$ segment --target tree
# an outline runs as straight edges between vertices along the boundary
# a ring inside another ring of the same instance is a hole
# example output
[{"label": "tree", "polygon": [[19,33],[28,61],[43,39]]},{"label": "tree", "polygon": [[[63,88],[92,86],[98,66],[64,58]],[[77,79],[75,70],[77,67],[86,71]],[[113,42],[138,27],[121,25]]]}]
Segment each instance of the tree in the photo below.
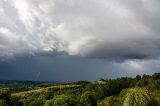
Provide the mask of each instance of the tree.
[{"label": "tree", "polygon": [[160,79],[158,80],[156,80],[155,83],[155,87],[156,89],[160,89]]},{"label": "tree", "polygon": [[[1,104],[4,103],[8,104],[8,106],[11,102],[10,98],[11,100],[11,96],[9,92],[5,90],[1,90],[3,91],[0,91],[0,99],[1,101],[2,99]],[[1,106],[1,105],[0,104],[0,106]]]},{"label": "tree", "polygon": [[80,102],[83,106],[97,106],[97,101],[94,96],[93,93],[94,92],[87,91],[85,92],[81,95]]},{"label": "tree", "polygon": [[42,99],[38,98],[39,99],[36,99],[29,104],[32,106],[42,106],[44,103]]},{"label": "tree", "polygon": [[143,87],[148,85],[148,80],[146,79],[142,79],[138,81],[137,80],[136,85],[138,87]]},{"label": "tree", "polygon": [[56,96],[52,99],[51,100],[47,100],[44,105],[45,106],[76,106],[76,101],[69,95],[58,95]]},{"label": "tree", "polygon": [[160,79],[160,73],[154,73],[156,74],[152,75],[153,79],[156,80]]},{"label": "tree", "polygon": [[144,74],[142,77],[142,79],[147,79],[151,77],[152,76],[148,75]]},{"label": "tree", "polygon": [[9,106],[6,100],[2,99],[0,101],[0,106]]},{"label": "tree", "polygon": [[137,80],[140,80],[141,78],[140,74],[139,76],[138,74],[136,77]]}]

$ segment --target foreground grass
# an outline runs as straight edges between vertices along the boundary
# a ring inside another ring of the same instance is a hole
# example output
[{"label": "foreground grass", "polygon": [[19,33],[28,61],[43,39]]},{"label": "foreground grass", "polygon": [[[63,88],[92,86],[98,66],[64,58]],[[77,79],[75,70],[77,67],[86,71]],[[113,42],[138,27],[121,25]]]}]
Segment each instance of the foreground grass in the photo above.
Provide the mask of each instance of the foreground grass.
[{"label": "foreground grass", "polygon": [[148,91],[146,88],[129,88],[131,89],[126,89],[122,90],[120,94],[118,95],[116,95],[104,98],[103,100],[98,101],[98,106],[160,106],[160,90],[157,90],[153,92]]}]

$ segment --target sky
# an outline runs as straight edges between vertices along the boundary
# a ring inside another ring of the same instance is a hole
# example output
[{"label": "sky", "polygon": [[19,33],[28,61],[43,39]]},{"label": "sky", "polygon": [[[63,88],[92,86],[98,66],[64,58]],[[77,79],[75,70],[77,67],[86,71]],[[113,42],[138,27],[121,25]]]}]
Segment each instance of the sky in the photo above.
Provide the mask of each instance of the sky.
[{"label": "sky", "polygon": [[33,80],[56,81],[70,81],[87,80],[92,81],[101,78],[109,78],[126,77],[124,76],[133,77],[139,74],[141,75],[146,74],[152,74],[156,72],[160,72],[160,0],[1,0],[0,3],[0,79],[7,80]]}]

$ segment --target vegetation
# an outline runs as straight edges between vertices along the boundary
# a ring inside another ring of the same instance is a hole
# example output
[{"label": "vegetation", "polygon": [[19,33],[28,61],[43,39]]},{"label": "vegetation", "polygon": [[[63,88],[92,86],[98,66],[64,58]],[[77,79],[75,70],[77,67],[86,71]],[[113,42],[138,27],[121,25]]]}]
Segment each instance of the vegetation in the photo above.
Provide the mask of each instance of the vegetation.
[{"label": "vegetation", "polygon": [[156,106],[157,105],[156,101],[149,91],[145,88],[131,88],[133,89],[129,89],[126,95],[125,99],[123,103],[123,106]]},{"label": "vegetation", "polygon": [[148,75],[144,75],[142,76],[138,75],[134,78],[129,78],[125,77],[116,79],[99,79],[101,80],[95,82],[81,81],[77,82],[60,84],[46,83],[37,83],[33,82],[33,83],[29,82],[29,84],[25,82],[14,82],[4,83],[4,81],[0,81],[0,106],[98,106],[151,106],[160,106],[160,73],[156,73],[152,76]]}]

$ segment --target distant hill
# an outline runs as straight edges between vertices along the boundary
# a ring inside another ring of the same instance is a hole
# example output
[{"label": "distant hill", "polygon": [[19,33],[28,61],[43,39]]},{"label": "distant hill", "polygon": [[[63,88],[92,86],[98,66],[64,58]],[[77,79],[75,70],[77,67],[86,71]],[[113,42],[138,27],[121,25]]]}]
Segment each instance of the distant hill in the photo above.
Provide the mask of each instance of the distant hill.
[{"label": "distant hill", "polygon": [[21,80],[0,80],[0,85],[5,84],[21,84],[32,85],[45,84],[57,84],[62,83],[64,82],[56,81],[35,81]]}]

